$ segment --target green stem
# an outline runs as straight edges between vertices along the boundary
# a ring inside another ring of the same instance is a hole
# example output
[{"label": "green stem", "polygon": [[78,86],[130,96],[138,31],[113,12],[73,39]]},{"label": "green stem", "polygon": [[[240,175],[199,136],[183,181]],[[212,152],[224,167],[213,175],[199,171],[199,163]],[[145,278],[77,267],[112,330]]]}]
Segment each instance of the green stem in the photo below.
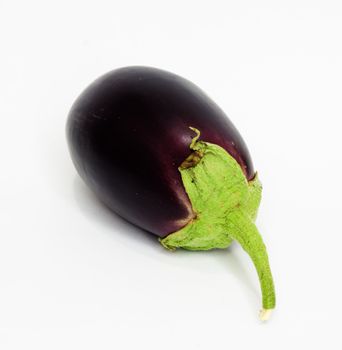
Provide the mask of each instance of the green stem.
[{"label": "green stem", "polygon": [[236,240],[249,255],[253,262],[258,274],[262,293],[262,304],[264,309],[271,309],[275,308],[275,302],[276,302],[274,286],[271,270],[270,269],[268,257],[265,245],[257,228],[247,215],[238,210],[234,210],[228,215],[226,226],[231,237]]},{"label": "green stem", "polygon": [[179,169],[185,189],[188,195],[196,217],[180,230],[172,233],[159,241],[166,248],[172,250],[179,248],[191,250],[207,250],[217,248],[226,248],[234,240],[238,241],[251,258],[257,271],[261,285],[263,309],[259,317],[263,320],[268,318],[271,310],[275,307],[275,294],[273,281],[265,245],[254,223],[257,213],[261,198],[262,187],[257,175],[251,182],[247,180],[240,166],[232,156],[219,146],[205,142],[199,141],[200,133],[197,129],[191,128],[196,134],[190,145],[192,152],[188,158],[184,160]]}]

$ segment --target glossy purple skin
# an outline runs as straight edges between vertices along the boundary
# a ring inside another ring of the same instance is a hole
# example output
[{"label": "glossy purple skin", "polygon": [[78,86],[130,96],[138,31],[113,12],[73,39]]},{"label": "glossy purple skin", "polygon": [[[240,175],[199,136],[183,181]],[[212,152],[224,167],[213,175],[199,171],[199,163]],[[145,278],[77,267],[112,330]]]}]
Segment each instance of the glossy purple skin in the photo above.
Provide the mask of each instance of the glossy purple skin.
[{"label": "glossy purple skin", "polygon": [[231,154],[241,166],[248,180],[254,176],[253,165],[247,148],[239,133],[224,113],[205,93],[192,83],[174,74],[159,69],[144,67],[126,67],[109,72],[92,83],[77,99],[70,112],[67,124],[67,137],[72,159],[79,174],[87,184],[109,208],[132,223],[159,236],[164,237],[186,225],[194,216],[189,200],[184,189],[178,168],[191,152],[189,146],[195,134],[189,127],[194,127],[201,131],[201,140],[219,145]]}]

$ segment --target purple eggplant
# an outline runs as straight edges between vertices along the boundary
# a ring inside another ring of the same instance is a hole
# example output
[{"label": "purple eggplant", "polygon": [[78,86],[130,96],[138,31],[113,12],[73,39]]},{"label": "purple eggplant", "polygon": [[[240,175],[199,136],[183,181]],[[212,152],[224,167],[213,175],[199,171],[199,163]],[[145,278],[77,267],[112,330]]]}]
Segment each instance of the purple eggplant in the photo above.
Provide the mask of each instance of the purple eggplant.
[{"label": "purple eggplant", "polygon": [[110,209],[137,226],[158,236],[164,247],[172,250],[179,248],[198,250],[227,247],[233,240],[237,240],[252,258],[258,272],[263,296],[263,308],[261,316],[264,320],[275,306],[275,296],[273,282],[265,247],[254,223],[261,196],[261,184],[254,170],[250,155],[245,143],[237,130],[222,110],[199,88],[187,80],[169,72],[149,67],[127,67],[112,71],[95,80],[76,100],[69,114],[66,130],[71,157],[78,172],[84,181]]}]

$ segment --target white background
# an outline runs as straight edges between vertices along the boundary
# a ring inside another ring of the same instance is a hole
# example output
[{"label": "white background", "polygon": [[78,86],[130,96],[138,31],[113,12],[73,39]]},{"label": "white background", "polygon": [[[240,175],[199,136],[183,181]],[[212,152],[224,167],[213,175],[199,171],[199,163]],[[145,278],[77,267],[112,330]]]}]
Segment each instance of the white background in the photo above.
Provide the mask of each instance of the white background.
[{"label": "white background", "polygon": [[[341,349],[342,309],[342,231],[341,227],[342,113],[342,1],[273,1],[174,1],[2,1],[0,5],[0,349],[164,349]],[[260,293],[256,273],[249,258],[236,243],[227,251],[169,253],[162,248],[154,236],[146,234],[109,212],[89,191],[77,176],[69,157],[64,132],[66,117],[72,102],[91,81],[111,69],[133,64],[154,66],[172,71],[193,81],[208,93],[229,115],[247,142],[264,187],[264,194],[258,224],[268,248],[276,285],[278,304],[272,319],[264,325],[259,322]]]}]

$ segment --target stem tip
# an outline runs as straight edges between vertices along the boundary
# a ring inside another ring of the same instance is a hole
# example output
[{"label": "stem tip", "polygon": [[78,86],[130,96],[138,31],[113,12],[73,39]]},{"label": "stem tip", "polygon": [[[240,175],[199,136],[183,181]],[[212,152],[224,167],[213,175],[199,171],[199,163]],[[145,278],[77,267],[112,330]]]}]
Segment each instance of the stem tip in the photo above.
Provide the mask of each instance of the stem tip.
[{"label": "stem tip", "polygon": [[267,321],[270,317],[273,311],[273,309],[263,309],[265,308],[261,309],[259,315],[259,319],[262,321]]}]

